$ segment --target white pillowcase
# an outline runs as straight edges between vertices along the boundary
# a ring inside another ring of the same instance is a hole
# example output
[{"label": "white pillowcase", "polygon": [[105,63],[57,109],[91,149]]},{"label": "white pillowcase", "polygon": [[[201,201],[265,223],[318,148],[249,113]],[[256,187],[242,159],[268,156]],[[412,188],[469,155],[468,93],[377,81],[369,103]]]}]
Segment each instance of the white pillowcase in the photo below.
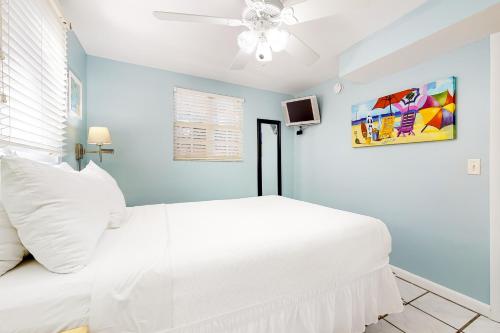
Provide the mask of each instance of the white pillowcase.
[{"label": "white pillowcase", "polygon": [[55,166],[55,167],[60,169],[63,170],[72,172],[76,172],[67,162],[63,162],[63,163],[56,165]]},{"label": "white pillowcase", "polygon": [[[12,225],[4,208],[2,200],[1,189],[0,192],[0,276],[4,274],[19,264],[28,253],[28,252],[21,242],[17,233],[17,231]],[[75,171],[69,164],[65,162],[55,166],[57,168],[68,171]],[[7,156],[16,156],[9,151]],[[0,178],[0,189],[1,187],[1,176]],[[0,170],[1,168],[1,158],[0,160]]]},{"label": "white pillowcase", "polygon": [[[10,222],[2,202],[1,189],[0,191],[0,276],[16,266],[22,261],[27,252],[25,248],[22,244],[18,236],[17,231]],[[0,161],[0,169],[1,167],[1,159]],[[1,181],[0,186],[1,188]]]},{"label": "white pillowcase", "polygon": [[3,158],[1,171],[3,200],[5,209],[13,226],[17,229],[19,237],[22,243],[42,265],[52,272],[61,273],[71,273],[79,270],[88,264],[99,239],[106,228],[109,220],[110,211],[106,203],[106,195],[100,188],[102,181],[78,172],[71,172],[33,161],[14,157]]},{"label": "white pillowcase", "polygon": [[0,276],[4,274],[16,266],[22,261],[24,256],[27,254],[26,250],[19,240],[16,229],[12,227],[4,209],[2,204],[0,202]]},{"label": "white pillowcase", "polygon": [[96,177],[103,181],[103,190],[106,194],[106,202],[110,209],[110,215],[109,228],[119,228],[125,218],[126,208],[125,198],[116,181],[111,175],[92,161],[91,160],[81,173],[89,176]]}]

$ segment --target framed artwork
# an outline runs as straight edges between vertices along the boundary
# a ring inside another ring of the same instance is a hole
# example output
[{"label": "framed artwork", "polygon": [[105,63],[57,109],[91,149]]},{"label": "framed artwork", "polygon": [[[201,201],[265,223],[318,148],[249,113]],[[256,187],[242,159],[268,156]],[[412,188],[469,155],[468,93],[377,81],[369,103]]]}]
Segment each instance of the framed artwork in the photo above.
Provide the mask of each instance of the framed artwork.
[{"label": "framed artwork", "polygon": [[82,119],[83,115],[83,90],[81,81],[78,78],[72,71],[67,72],[69,77],[68,83],[69,81],[68,94],[68,111],[69,115]]},{"label": "framed artwork", "polygon": [[411,88],[373,100],[353,106],[351,111],[352,141],[352,147],[365,147],[433,141],[452,140],[456,137],[455,113],[456,109],[456,77],[451,77],[446,79],[435,81],[418,88]]}]

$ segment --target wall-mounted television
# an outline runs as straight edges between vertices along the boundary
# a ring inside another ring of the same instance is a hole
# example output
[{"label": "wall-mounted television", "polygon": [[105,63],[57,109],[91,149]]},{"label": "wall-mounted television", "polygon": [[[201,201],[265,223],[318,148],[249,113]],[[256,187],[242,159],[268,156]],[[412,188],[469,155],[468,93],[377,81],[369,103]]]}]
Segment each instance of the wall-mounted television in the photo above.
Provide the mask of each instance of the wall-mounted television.
[{"label": "wall-mounted television", "polygon": [[298,126],[305,125],[318,124],[321,122],[319,109],[316,96],[309,96],[281,102],[284,114],[286,126]]}]

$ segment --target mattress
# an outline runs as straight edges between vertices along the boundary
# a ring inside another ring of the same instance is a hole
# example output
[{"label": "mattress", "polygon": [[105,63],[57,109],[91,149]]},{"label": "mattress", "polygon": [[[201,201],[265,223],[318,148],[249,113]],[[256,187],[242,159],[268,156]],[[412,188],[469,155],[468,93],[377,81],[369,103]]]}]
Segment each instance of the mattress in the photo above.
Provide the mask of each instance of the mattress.
[{"label": "mattress", "polygon": [[35,332],[44,333],[61,332],[65,330],[86,325],[88,320],[92,283],[90,267],[74,274],[59,274],[51,273],[33,259],[27,259],[20,266],[0,277],[0,333],[30,333]]},{"label": "mattress", "polygon": [[100,275],[93,290],[89,329],[92,333],[144,332],[199,333],[250,333],[254,332],[293,333],[312,333],[325,332],[358,333],[364,331],[364,325],[376,322],[379,315],[403,310],[400,295],[388,264],[391,247],[391,238],[386,226],[378,219],[276,196],[141,207],[135,208],[127,225],[121,228],[122,238],[115,246],[119,251],[109,249],[109,259],[102,261],[103,267],[113,266],[113,270]]}]

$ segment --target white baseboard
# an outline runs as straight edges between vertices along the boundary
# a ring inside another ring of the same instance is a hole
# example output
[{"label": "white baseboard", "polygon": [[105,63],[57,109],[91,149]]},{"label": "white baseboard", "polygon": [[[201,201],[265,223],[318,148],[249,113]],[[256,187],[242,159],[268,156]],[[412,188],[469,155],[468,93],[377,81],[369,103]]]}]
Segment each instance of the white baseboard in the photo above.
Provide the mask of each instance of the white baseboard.
[{"label": "white baseboard", "polygon": [[391,266],[394,273],[401,278],[417,285],[429,291],[449,300],[459,304],[471,310],[487,317],[490,317],[491,312],[490,305],[481,302],[477,300],[453,290],[436,283],[424,278],[392,265]]}]

